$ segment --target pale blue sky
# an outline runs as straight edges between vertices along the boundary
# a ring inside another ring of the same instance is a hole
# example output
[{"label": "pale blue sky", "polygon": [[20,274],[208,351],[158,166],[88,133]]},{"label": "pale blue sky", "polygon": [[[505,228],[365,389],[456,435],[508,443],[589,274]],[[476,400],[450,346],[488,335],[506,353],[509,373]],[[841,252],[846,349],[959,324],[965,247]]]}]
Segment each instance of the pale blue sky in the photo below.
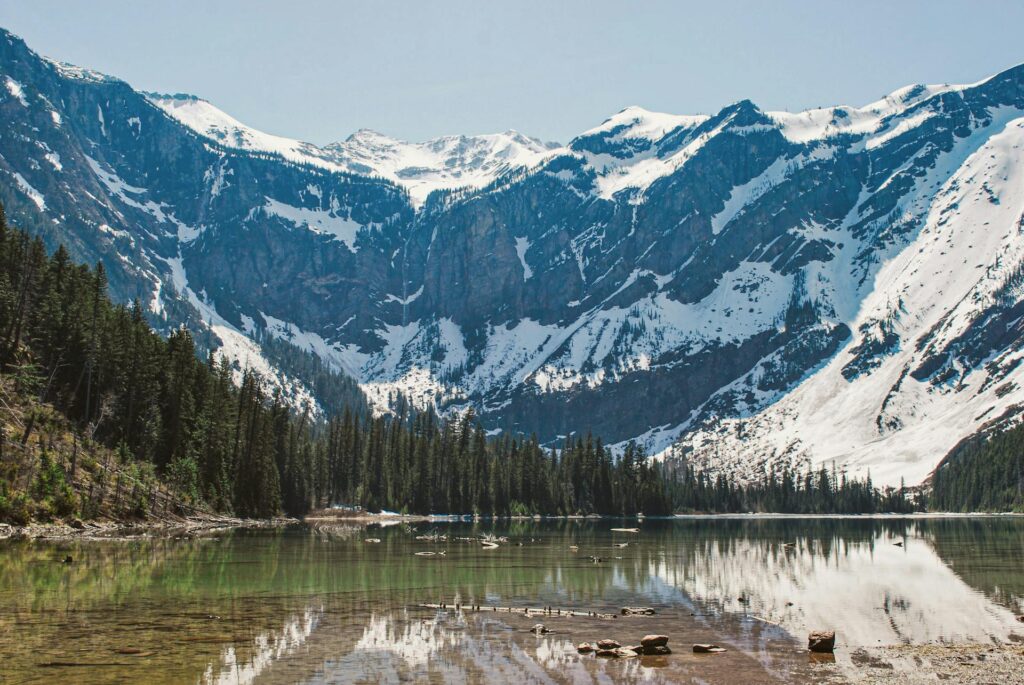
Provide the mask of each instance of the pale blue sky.
[{"label": "pale blue sky", "polygon": [[674,113],[710,112],[747,97],[766,109],[795,109],[834,104],[865,104],[907,83],[971,82],[1024,61],[1024,1],[850,0],[845,2],[704,0],[697,2],[639,2],[602,0],[361,2],[290,0],[286,2],[228,1],[2,0],[0,25],[18,34],[40,53],[119,76],[139,89],[199,94],[250,126],[324,145],[363,127],[415,141],[443,134],[495,132],[511,128],[549,140],[565,141],[629,104]]}]

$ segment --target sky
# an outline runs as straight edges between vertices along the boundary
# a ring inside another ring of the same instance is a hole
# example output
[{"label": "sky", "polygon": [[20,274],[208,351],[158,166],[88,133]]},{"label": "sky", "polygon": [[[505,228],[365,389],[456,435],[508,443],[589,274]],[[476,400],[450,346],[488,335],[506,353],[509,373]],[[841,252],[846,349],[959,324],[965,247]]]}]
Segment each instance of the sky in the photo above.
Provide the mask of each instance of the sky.
[{"label": "sky", "polygon": [[1,0],[0,25],[19,35],[40,54],[115,75],[141,90],[198,95],[256,129],[323,145],[364,127],[414,142],[442,135],[490,133],[512,129],[546,140],[564,142],[629,105],[679,114],[711,113],[739,99],[750,99],[766,110],[796,110],[836,104],[862,105],[910,83],[970,83],[1024,61],[1019,31],[1024,24],[1024,1],[996,0],[701,1],[513,0],[352,1],[165,0]]}]

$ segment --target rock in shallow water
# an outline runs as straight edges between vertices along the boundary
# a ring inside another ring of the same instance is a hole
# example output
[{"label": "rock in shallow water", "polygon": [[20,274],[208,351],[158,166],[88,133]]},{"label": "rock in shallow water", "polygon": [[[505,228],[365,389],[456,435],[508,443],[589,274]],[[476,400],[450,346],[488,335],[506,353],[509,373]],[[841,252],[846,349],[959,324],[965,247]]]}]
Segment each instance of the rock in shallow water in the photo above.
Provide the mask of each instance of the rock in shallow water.
[{"label": "rock in shallow water", "polygon": [[664,656],[672,653],[670,648],[666,645],[657,646],[642,647],[642,654],[646,656]]},{"label": "rock in shallow water", "polygon": [[669,637],[665,635],[659,635],[651,634],[644,636],[641,640],[641,644],[643,647],[666,646],[669,640]]},{"label": "rock in shallow water", "polygon": [[808,648],[811,652],[820,653],[833,653],[835,644],[835,631],[813,631],[808,638]]}]

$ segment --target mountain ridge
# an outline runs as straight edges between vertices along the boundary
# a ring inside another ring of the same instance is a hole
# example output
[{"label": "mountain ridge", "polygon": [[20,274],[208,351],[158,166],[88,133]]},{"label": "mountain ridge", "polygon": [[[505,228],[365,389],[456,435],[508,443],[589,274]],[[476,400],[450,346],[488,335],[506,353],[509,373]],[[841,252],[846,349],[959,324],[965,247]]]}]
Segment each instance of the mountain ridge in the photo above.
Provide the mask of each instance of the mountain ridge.
[{"label": "mountain ridge", "polygon": [[[1021,295],[1010,281],[1019,264],[1017,223],[1022,201],[1014,189],[1018,123],[1024,116],[1024,66],[965,86],[909,86],[861,108],[837,107],[794,113],[766,112],[744,99],[707,116],[666,115],[628,107],[559,148],[539,150],[537,164],[495,164],[493,149],[459,158],[478,176],[467,186],[453,172],[416,197],[396,178],[355,173],[281,138],[290,158],[242,138],[241,147],[201,134],[120,80],[65,74],[1,35],[0,76],[19,85],[0,90],[11,134],[0,139],[0,167],[9,181],[0,198],[38,231],[108,265],[114,294],[121,299],[140,298],[163,329],[182,323],[274,376],[256,341],[268,336],[287,339],[355,377],[380,411],[399,394],[447,413],[474,407],[489,431],[533,432],[550,445],[587,426],[614,444],[639,439],[649,450],[754,479],[760,469],[792,463],[832,464],[894,484],[902,475],[918,483],[954,444],[992,415],[1024,400],[1016,380],[1017,329],[1011,326]],[[841,449],[828,443],[830,420],[814,410],[815,386],[857,406]],[[961,240],[963,254],[982,266],[949,261]],[[919,282],[945,293],[929,302]],[[889,462],[873,445],[896,446]],[[993,235],[979,229],[987,222],[1007,232]]]}]

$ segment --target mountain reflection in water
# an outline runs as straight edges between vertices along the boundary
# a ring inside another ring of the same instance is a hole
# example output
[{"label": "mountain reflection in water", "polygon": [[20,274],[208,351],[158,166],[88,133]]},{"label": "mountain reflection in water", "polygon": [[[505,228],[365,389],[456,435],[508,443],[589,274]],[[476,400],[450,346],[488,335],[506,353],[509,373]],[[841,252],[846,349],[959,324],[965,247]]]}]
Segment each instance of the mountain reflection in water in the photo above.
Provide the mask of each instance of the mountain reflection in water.
[{"label": "mountain reflection in water", "polygon": [[[612,532],[619,522],[591,521],[408,524],[368,530],[338,526],[230,533],[210,538],[11,543],[0,544],[0,682],[50,683],[64,675],[75,682],[314,683],[425,682],[449,683],[748,682],[798,682],[842,675],[857,647],[905,643],[1021,640],[1022,627],[1013,617],[1024,609],[1024,518],[828,519],[752,518],[643,521],[639,535]],[[653,606],[656,616],[610,619],[422,609],[425,602],[568,608],[613,613],[623,606]],[[651,632],[669,634],[672,656],[608,661],[576,654],[575,643],[608,637],[630,645]],[[811,663],[802,648],[808,630],[832,628],[838,632],[837,668]],[[486,534],[508,535],[510,542],[490,551],[454,538]],[[730,650],[722,655],[693,655],[694,642],[716,642]],[[448,541],[426,543],[415,536],[428,532],[448,533]],[[539,638],[528,631],[538,621],[556,632]],[[445,557],[418,557],[413,553],[445,549]],[[70,553],[75,564],[56,563]]]}]

